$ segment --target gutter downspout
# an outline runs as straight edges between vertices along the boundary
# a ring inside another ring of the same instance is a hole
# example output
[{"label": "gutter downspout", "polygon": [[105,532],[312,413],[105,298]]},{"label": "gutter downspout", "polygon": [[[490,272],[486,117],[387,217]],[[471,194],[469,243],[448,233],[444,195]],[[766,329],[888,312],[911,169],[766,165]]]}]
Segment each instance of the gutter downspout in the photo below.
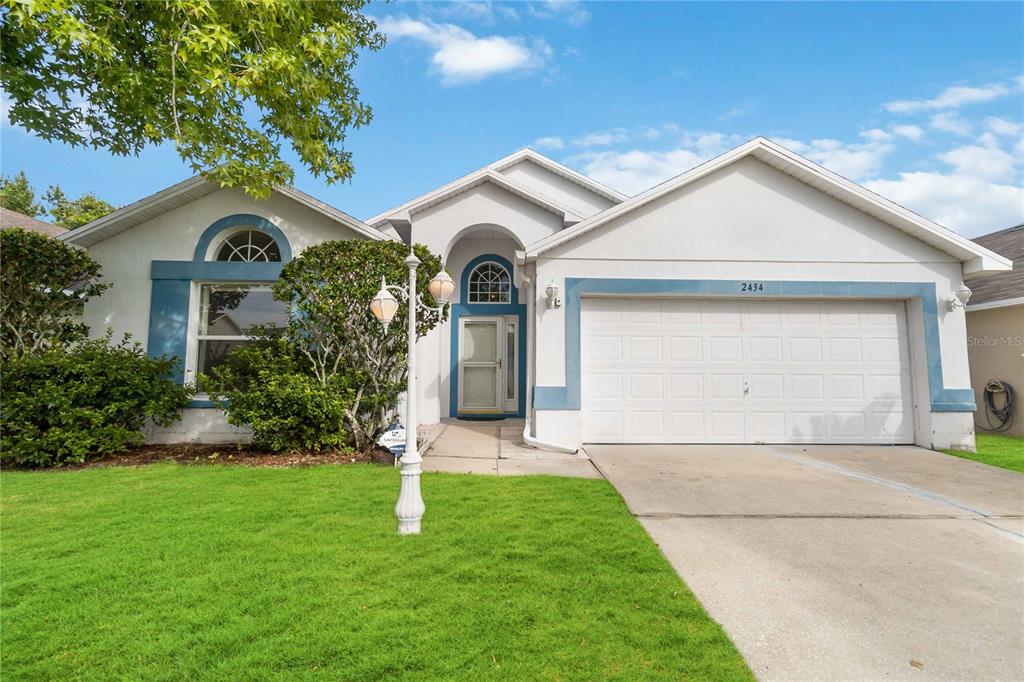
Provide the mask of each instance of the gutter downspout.
[{"label": "gutter downspout", "polygon": [[578,448],[552,443],[543,442],[532,437],[532,417],[534,413],[533,402],[533,387],[535,383],[535,339],[536,335],[535,304],[535,294],[533,290],[533,281],[525,276],[525,262],[524,265],[524,275],[522,284],[527,302],[527,323],[528,327],[526,357],[527,362],[526,409],[524,430],[522,435],[523,443],[532,448],[570,454],[578,453]]}]

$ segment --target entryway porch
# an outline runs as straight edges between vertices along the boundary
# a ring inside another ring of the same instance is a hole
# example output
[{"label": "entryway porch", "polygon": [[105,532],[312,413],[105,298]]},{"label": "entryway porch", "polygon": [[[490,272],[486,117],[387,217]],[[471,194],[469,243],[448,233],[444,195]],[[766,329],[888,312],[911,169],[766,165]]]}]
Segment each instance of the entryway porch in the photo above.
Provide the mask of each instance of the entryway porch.
[{"label": "entryway porch", "polygon": [[453,473],[468,473],[503,476],[541,474],[572,477],[597,478],[602,477],[585,453],[569,454],[533,448],[525,445],[522,439],[524,419],[510,419],[490,421],[468,421],[456,419],[444,419],[438,427],[440,431],[424,448],[423,470]]}]

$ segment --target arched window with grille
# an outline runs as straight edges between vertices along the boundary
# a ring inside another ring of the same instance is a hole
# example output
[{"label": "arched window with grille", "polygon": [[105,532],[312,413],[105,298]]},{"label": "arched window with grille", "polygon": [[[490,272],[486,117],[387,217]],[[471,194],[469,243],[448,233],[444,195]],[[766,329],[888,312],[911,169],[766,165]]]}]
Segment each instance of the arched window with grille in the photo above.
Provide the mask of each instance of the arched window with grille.
[{"label": "arched window with grille", "polygon": [[509,303],[511,299],[511,276],[507,269],[498,263],[491,261],[486,261],[476,266],[468,277],[468,289],[466,303]]},{"label": "arched window with grille", "polygon": [[223,240],[214,255],[214,260],[234,262],[278,262],[282,260],[280,249],[275,239],[264,231],[253,229],[242,229],[231,234]]}]

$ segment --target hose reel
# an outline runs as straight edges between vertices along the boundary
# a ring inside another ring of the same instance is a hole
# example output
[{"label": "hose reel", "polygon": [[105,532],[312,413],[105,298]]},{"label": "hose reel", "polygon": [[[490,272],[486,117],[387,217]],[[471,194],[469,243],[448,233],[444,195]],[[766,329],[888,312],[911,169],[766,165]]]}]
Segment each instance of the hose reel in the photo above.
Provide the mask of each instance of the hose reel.
[{"label": "hose reel", "polygon": [[1011,385],[1007,381],[993,379],[988,382],[983,391],[982,401],[984,406],[984,413],[987,426],[978,426],[983,430],[995,432],[1004,432],[1012,428],[1014,422],[1015,392]]}]

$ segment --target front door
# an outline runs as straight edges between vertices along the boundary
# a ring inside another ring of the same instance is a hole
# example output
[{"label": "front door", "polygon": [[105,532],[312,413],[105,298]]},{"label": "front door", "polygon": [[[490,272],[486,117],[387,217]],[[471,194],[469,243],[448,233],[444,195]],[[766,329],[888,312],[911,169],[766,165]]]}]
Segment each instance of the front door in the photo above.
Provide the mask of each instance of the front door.
[{"label": "front door", "polygon": [[460,413],[473,414],[497,414],[517,411],[518,341],[517,327],[518,319],[513,316],[467,316],[459,319],[459,343],[458,408]]}]

